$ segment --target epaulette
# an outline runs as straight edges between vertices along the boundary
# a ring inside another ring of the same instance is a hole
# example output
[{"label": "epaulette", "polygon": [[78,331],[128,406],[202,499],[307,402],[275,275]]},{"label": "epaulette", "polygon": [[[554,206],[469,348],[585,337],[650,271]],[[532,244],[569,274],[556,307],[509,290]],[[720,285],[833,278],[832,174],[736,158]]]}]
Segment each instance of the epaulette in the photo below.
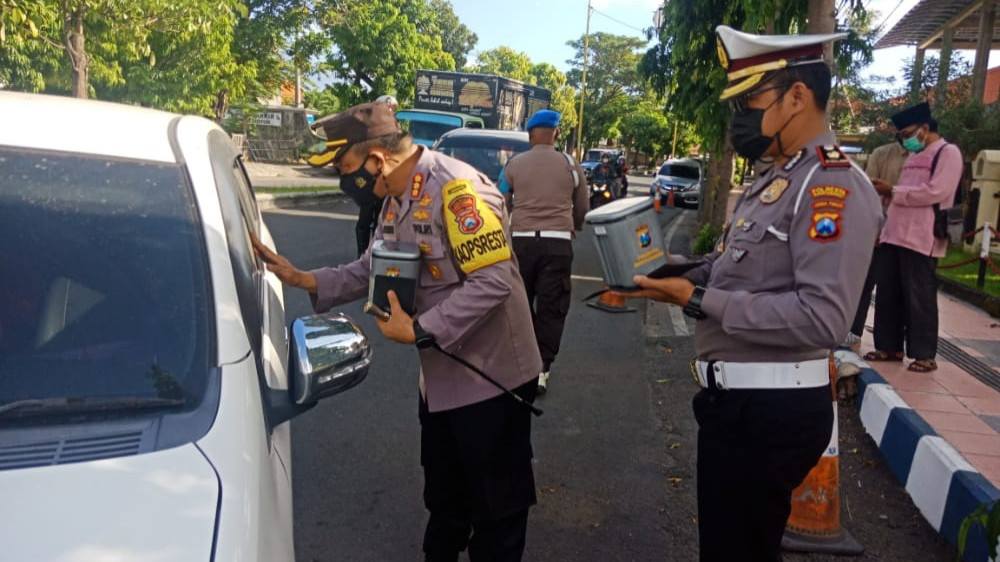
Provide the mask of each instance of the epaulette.
[{"label": "epaulette", "polygon": [[819,157],[820,163],[823,168],[851,167],[851,163],[849,159],[841,149],[835,145],[826,145],[824,146],[816,146],[816,150]]}]

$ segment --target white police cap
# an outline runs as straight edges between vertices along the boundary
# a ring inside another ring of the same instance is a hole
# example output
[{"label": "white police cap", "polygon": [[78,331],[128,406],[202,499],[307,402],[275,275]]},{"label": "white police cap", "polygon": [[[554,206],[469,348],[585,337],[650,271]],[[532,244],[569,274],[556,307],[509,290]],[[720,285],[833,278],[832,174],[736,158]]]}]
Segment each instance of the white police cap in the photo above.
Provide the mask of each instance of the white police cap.
[{"label": "white police cap", "polygon": [[804,35],[756,35],[742,32],[721,24],[716,29],[718,37],[718,55],[723,68],[727,70],[728,83],[719,100],[727,100],[748,92],[752,87],[761,82],[767,73],[773,71],[792,66],[825,62],[823,58],[823,47],[825,43],[847,37],[846,33]]}]

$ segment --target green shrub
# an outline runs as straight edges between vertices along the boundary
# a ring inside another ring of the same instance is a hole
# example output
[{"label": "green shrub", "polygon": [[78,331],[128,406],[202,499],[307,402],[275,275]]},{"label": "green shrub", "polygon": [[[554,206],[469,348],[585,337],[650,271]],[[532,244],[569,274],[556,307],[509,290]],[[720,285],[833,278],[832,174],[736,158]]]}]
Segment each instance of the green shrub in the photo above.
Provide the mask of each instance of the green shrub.
[{"label": "green shrub", "polygon": [[702,255],[709,253],[714,250],[720,234],[719,230],[710,223],[706,223],[702,227],[695,241],[692,251],[693,254]]}]

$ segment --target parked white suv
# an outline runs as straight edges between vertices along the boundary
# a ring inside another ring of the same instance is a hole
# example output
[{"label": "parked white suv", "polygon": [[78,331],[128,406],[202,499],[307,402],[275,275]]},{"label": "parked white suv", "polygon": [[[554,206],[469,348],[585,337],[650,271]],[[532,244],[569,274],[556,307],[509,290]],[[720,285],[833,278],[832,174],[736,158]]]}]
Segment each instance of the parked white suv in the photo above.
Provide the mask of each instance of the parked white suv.
[{"label": "parked white suv", "polygon": [[237,151],[224,131],[206,119],[94,101],[0,92],[0,355],[0,559],[24,561],[294,561],[289,420],[319,400],[358,384],[366,375],[372,352],[363,333],[348,317],[332,314],[299,318],[286,330],[281,284],[251,251],[250,232],[272,246]]}]

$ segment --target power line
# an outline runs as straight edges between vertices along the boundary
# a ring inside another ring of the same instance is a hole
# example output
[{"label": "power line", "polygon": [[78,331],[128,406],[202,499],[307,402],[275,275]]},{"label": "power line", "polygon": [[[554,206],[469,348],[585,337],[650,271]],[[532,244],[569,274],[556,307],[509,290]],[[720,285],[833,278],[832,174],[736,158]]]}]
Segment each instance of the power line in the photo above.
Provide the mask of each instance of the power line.
[{"label": "power line", "polygon": [[644,33],[647,31],[644,29],[638,28],[630,24],[626,23],[611,16],[591,7],[592,11],[605,17],[613,21],[631,29]]}]

